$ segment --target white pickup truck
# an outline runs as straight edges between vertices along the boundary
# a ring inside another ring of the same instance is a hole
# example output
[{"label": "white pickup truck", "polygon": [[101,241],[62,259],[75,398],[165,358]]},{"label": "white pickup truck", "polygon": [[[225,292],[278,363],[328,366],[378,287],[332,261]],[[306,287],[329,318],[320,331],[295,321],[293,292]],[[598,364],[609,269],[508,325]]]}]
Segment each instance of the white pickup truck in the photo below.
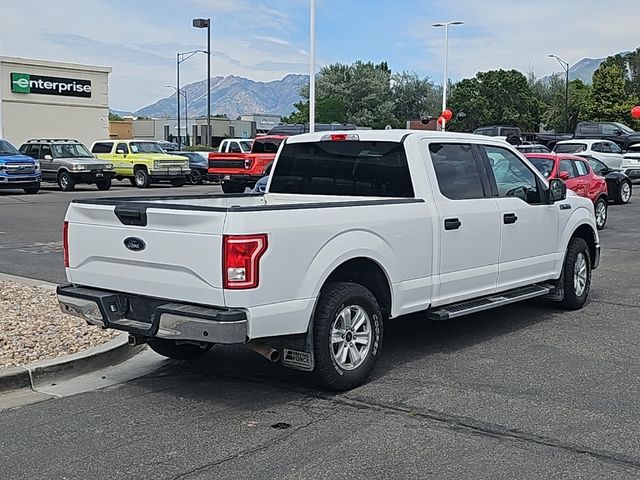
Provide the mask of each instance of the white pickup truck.
[{"label": "white pickup truck", "polygon": [[568,192],[560,179],[547,182],[525,158],[504,141],[475,135],[390,130],[306,134],[289,138],[281,145],[265,194],[199,195],[90,199],[73,200],[64,223],[64,256],[68,285],[58,287],[58,297],[63,310],[97,325],[129,332],[131,344],[148,343],[158,354],[181,359],[200,356],[215,344],[245,344],[273,361],[314,373],[324,386],[339,390],[357,387],[371,374],[382,347],[384,321],[415,312],[425,312],[425,319],[444,320],[543,295],[572,310],[583,307],[589,292],[592,269],[598,266],[601,251],[591,202]]}]

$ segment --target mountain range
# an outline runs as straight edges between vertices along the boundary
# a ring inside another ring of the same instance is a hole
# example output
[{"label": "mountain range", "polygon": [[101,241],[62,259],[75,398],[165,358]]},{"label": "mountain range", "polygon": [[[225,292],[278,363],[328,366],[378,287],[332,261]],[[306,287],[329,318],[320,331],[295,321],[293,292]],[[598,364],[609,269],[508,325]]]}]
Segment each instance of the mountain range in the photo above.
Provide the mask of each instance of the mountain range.
[{"label": "mountain range", "polygon": [[[267,82],[260,82],[237,76],[216,76],[211,79],[211,92],[212,114],[224,114],[229,118],[234,119],[243,114],[258,113],[266,113],[277,114],[284,116],[292,113],[294,109],[294,104],[301,100],[300,92],[301,88],[308,84],[308,75],[290,74],[279,80]],[[188,113],[190,117],[207,115],[207,84],[205,79],[181,87],[187,94]],[[127,112],[113,111],[119,114],[160,118],[176,116],[176,93],[170,96],[159,100],[132,113]],[[593,73],[606,58],[584,58],[570,67],[569,74],[571,80],[579,79],[588,84],[591,84]],[[542,81],[549,80],[546,76]]]},{"label": "mountain range", "polygon": [[[211,94],[212,114],[224,114],[229,118],[234,119],[243,114],[260,113],[272,113],[282,115],[290,115],[294,109],[293,105],[301,99],[300,94],[301,88],[308,84],[308,75],[290,74],[279,80],[268,82],[259,82],[237,76],[231,75],[226,77],[218,76],[211,78]],[[206,79],[183,86],[182,90],[186,92],[189,117],[207,115],[207,84]],[[133,112],[133,116],[164,117],[176,117],[176,94],[174,94]]]}]

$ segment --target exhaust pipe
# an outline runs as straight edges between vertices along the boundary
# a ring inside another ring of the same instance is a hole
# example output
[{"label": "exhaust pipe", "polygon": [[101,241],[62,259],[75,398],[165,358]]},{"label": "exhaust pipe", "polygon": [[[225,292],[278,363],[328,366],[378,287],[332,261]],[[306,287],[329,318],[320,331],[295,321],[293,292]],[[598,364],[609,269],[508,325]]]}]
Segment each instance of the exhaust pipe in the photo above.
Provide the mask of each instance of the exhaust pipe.
[{"label": "exhaust pipe", "polygon": [[146,337],[134,336],[136,335],[129,334],[128,339],[128,345],[133,347],[141,345],[146,344],[149,339]]},{"label": "exhaust pipe", "polygon": [[248,348],[252,350],[265,358],[274,364],[280,360],[280,352],[267,344],[257,342],[247,344]]}]

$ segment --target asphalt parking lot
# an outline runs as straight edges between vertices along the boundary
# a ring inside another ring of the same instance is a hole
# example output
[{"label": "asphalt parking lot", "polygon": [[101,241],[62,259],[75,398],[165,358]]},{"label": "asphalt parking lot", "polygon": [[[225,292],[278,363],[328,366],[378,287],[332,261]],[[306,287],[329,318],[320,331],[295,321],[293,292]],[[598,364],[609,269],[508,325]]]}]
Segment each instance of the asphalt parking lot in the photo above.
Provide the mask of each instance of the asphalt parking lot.
[{"label": "asphalt parking lot", "polygon": [[[152,373],[118,385],[5,410],[0,396],[0,479],[97,479],[354,478],[514,479],[518,478],[623,479],[640,478],[640,358],[640,199],[626,206],[611,206],[608,228],[600,234],[603,251],[601,266],[594,274],[590,301],[581,312],[563,312],[539,300],[442,323],[431,322],[417,315],[387,322],[383,353],[373,380],[349,393],[335,394],[316,389],[303,374],[272,365],[244,348],[215,347],[203,360],[191,362],[161,361]],[[37,196],[0,195],[0,272],[63,282],[60,248],[60,227],[69,197],[105,194],[88,188],[70,195],[47,189]],[[123,184],[108,194],[149,194]],[[219,191],[215,186],[183,188],[184,193]],[[176,189],[158,186],[151,192],[176,194]]]}]

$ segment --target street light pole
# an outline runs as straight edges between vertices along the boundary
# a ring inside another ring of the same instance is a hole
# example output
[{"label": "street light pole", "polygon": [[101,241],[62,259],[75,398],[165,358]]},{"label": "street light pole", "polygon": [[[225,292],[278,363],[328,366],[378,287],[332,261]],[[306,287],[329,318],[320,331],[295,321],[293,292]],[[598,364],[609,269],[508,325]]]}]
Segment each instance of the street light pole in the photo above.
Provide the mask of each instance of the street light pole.
[{"label": "street light pole", "polygon": [[568,127],[568,108],[569,86],[569,78],[570,64],[554,54],[549,54],[548,57],[555,58],[565,71],[566,76],[565,87],[565,95],[564,118],[564,132],[562,133],[567,133]]},{"label": "street light pole", "polygon": [[180,101],[180,94],[179,96],[180,88],[180,53],[176,53],[176,61],[177,71],[176,76],[177,92],[176,96],[177,106],[177,126],[178,146],[179,150],[181,147],[181,125],[180,118],[181,114]]},{"label": "street light pole", "polygon": [[309,133],[315,133],[315,116],[316,106],[315,101],[316,81],[315,77],[316,69],[316,38],[315,27],[316,5],[316,0],[310,0],[310,75],[309,98]]},{"label": "street light pole", "polygon": [[[444,63],[443,86],[443,92],[442,111],[444,112],[447,107],[447,99],[448,77],[448,30],[450,25],[461,25],[464,23],[461,21],[449,21],[433,24],[432,26],[437,28],[440,27],[444,27],[445,33],[445,42]],[[446,120],[443,120],[442,127],[442,131],[445,131],[446,127]]]},{"label": "street light pole", "polygon": [[198,19],[193,19],[192,24],[195,28],[207,28],[207,106],[207,140],[205,145],[210,146],[211,144],[211,27],[211,18],[204,19],[200,18]]}]

